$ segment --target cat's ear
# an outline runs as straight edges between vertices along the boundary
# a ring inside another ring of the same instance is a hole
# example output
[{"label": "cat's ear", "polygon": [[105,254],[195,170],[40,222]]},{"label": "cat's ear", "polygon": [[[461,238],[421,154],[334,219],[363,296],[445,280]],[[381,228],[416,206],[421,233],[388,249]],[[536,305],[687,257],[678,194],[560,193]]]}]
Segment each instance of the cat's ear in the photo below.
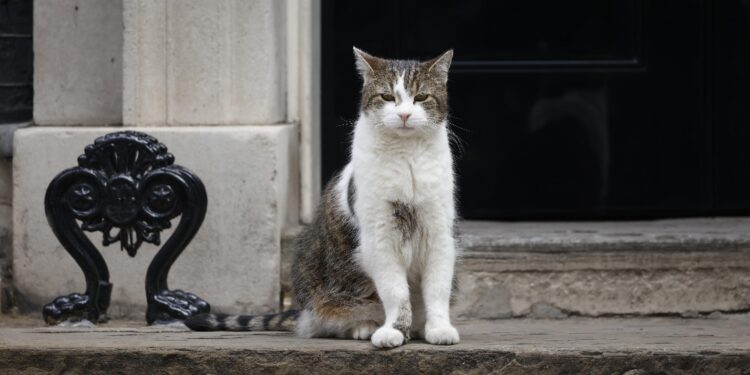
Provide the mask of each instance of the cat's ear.
[{"label": "cat's ear", "polygon": [[434,72],[442,76],[444,81],[447,81],[448,76],[448,72],[452,61],[453,55],[453,51],[452,49],[445,52],[441,55],[437,57],[422,63],[426,68],[428,73],[430,72]]},{"label": "cat's ear", "polygon": [[357,69],[365,82],[367,82],[374,72],[382,67],[384,63],[384,60],[371,55],[361,50],[354,46],[353,49]]}]

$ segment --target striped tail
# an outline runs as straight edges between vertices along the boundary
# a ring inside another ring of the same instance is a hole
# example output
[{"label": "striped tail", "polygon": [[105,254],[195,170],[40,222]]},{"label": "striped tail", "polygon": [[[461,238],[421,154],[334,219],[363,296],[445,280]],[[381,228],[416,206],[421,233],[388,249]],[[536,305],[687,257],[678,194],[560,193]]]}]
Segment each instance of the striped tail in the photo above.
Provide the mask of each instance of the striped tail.
[{"label": "striped tail", "polygon": [[230,331],[294,331],[296,326],[297,320],[300,314],[300,310],[291,310],[275,314],[259,315],[255,316],[251,315],[206,314],[201,314],[190,317],[183,322],[189,328],[196,331],[219,331],[223,330]]}]

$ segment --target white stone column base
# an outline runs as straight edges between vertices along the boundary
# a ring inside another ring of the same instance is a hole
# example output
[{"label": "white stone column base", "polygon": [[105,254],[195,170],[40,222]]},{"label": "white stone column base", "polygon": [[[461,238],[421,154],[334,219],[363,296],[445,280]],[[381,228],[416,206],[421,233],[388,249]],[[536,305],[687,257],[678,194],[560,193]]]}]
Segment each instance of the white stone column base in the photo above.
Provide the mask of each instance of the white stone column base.
[{"label": "white stone column base", "polygon": [[[280,307],[280,234],[283,225],[297,215],[297,195],[298,175],[296,155],[297,131],[293,125],[265,126],[171,127],[132,129],[146,132],[160,140],[175,155],[176,163],[190,169],[201,178],[207,188],[208,206],[206,218],[199,232],[174,265],[169,276],[169,287],[194,292],[212,304],[212,311],[234,313],[242,312],[255,313],[274,311]],[[98,136],[127,128],[32,127],[17,131],[15,139],[13,206],[14,239],[13,246],[14,285],[23,309],[36,311],[57,296],[86,290],[83,274],[70,256],[58,242],[46,221],[43,203],[47,184],[62,170],[76,165],[77,156]],[[145,270],[158,248],[152,244],[143,244],[135,258],[129,258],[117,243],[101,248],[102,235],[96,231],[88,237],[99,247],[108,264],[113,285],[112,300],[109,315],[114,318],[128,317],[142,319],[145,313]],[[163,241],[172,232],[162,233]]]}]

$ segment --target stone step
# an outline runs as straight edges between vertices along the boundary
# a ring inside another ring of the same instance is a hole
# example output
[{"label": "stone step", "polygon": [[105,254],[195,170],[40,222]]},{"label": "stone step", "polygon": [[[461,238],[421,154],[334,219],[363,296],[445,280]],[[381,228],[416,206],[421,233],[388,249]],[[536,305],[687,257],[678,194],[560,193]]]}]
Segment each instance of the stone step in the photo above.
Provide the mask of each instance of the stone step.
[{"label": "stone step", "polygon": [[741,374],[750,370],[750,317],[744,314],[695,319],[669,318],[628,318],[512,319],[460,322],[457,326],[463,339],[455,346],[433,346],[416,339],[402,347],[389,350],[377,350],[367,341],[321,339],[299,339],[289,333],[193,332],[178,328],[147,327],[141,322],[126,323],[114,321],[93,329],[52,327],[10,327],[0,326],[0,374],[64,373],[69,374],[153,373],[198,374],[282,373],[328,374],[347,373],[415,373],[608,374]]},{"label": "stone step", "polygon": [[[484,222],[466,221],[459,224],[459,238],[462,254],[457,270],[460,288],[454,313],[458,319],[518,317],[527,316],[558,318],[572,315],[593,316],[662,314],[695,315],[716,312],[737,312],[750,310],[750,218],[718,218],[623,222]],[[289,268],[293,251],[293,236],[299,229],[287,231],[282,247],[282,279],[284,290],[288,292]]]}]

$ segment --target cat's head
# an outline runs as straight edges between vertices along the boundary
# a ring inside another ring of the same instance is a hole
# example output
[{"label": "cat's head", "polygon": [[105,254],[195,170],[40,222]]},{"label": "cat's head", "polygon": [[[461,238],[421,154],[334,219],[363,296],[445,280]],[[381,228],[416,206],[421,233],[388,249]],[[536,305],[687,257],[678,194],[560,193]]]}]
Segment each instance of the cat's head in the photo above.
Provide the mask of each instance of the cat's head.
[{"label": "cat's head", "polygon": [[448,115],[447,88],[448,72],[454,52],[450,50],[435,58],[424,62],[405,60],[392,60],[375,57],[354,47],[356,66],[363,80],[360,102],[360,110],[375,126],[385,132],[405,136],[429,133],[445,123]]}]

